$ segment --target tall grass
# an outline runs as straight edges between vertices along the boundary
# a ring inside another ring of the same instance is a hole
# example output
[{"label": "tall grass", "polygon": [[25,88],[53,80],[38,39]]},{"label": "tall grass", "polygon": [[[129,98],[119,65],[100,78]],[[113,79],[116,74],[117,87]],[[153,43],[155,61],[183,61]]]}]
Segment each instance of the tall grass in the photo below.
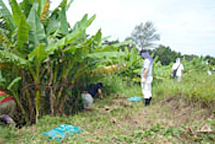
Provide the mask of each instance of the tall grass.
[{"label": "tall grass", "polygon": [[110,75],[105,77],[100,81],[104,84],[104,88],[103,90],[106,95],[116,94],[120,96],[127,97],[137,95],[141,95],[141,90],[140,85],[134,84],[134,82],[130,81],[124,81],[123,78],[117,75]]},{"label": "tall grass", "polygon": [[215,74],[211,75],[210,76],[203,72],[194,72],[184,75],[181,82],[177,82],[172,79],[168,79],[161,82],[155,82],[153,88],[153,94],[156,98],[157,99],[163,99],[169,97],[182,97],[188,100],[189,101],[197,101],[204,102],[209,105],[214,103],[215,101]]}]

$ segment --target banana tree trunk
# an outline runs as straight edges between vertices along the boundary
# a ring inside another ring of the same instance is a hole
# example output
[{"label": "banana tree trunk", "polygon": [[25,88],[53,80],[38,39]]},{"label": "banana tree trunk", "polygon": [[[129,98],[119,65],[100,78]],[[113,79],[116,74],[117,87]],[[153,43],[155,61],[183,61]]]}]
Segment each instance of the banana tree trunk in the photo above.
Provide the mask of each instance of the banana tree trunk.
[{"label": "banana tree trunk", "polygon": [[55,96],[53,92],[53,86],[52,88],[54,77],[54,76],[50,61],[49,57],[48,59],[47,57],[48,71],[50,75],[49,82],[48,83],[48,87],[50,91],[49,99],[50,103],[50,108],[52,116],[53,115],[55,114],[54,103],[54,98]]},{"label": "banana tree trunk", "polygon": [[38,86],[36,86],[36,121],[37,123],[40,113],[40,92]]},{"label": "banana tree trunk", "polygon": [[25,118],[25,120],[28,124],[29,120],[29,119],[25,110],[23,106],[20,101],[20,100],[15,92],[15,90],[14,92],[11,88],[10,90],[13,94],[13,96],[15,99],[17,104],[21,110],[21,111]]}]

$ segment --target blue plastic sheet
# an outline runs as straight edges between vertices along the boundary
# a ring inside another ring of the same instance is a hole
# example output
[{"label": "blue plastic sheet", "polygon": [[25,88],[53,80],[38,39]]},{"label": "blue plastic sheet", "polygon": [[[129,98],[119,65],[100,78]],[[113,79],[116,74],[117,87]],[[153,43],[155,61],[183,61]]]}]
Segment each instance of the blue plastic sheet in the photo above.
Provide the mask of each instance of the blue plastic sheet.
[{"label": "blue plastic sheet", "polygon": [[64,125],[61,125],[49,131],[42,133],[42,135],[46,136],[50,139],[55,139],[56,141],[60,141],[65,138],[69,137],[70,135],[80,133],[84,131],[85,130],[80,129],[77,127],[67,124],[62,124]]},{"label": "blue plastic sheet", "polygon": [[143,97],[133,96],[135,97],[131,97],[127,99],[132,102],[136,102],[140,101],[144,99]]}]

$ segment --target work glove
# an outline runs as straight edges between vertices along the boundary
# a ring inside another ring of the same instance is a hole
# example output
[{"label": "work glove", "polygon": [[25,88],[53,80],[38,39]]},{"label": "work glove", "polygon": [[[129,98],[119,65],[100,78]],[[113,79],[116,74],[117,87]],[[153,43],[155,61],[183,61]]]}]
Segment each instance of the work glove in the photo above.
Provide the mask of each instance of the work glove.
[{"label": "work glove", "polygon": [[146,80],[143,76],[141,79],[141,83],[145,83]]}]

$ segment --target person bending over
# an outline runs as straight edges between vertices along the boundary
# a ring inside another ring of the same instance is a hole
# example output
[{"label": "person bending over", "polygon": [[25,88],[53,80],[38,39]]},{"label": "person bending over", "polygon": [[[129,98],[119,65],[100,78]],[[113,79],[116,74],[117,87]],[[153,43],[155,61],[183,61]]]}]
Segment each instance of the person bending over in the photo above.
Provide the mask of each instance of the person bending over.
[{"label": "person bending over", "polygon": [[91,107],[94,101],[94,98],[96,98],[97,94],[101,100],[103,98],[102,91],[103,84],[102,83],[98,83],[96,84],[92,84],[88,86],[87,87],[85,91],[83,91],[81,95],[83,102],[84,109],[87,109]]}]

